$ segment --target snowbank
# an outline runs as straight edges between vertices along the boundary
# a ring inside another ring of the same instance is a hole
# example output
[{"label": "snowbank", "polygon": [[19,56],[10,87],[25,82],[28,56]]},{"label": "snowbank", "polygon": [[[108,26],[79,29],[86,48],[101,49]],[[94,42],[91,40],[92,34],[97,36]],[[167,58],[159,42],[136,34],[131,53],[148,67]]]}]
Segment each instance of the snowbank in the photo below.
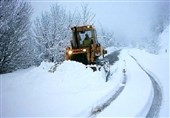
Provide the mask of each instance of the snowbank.
[{"label": "snowbank", "polygon": [[41,69],[46,70],[50,70],[51,67],[54,66],[54,63],[46,61],[45,61],[41,62],[41,63],[38,68],[38,69],[43,70]]},{"label": "snowbank", "polygon": [[[60,65],[54,73],[49,72],[50,67],[54,65],[53,63],[44,62],[38,67],[18,71],[8,74],[4,74],[1,79],[2,85],[2,116],[7,117],[60,117],[83,116],[88,116],[90,113],[92,107],[101,102],[100,101],[104,98],[112,91],[114,91],[117,86],[121,81],[121,78],[114,79],[116,78],[113,75],[109,82],[106,83],[104,77],[103,79],[104,73],[97,71],[95,72],[91,69],[80,63],[72,61],[66,61]],[[112,67],[115,73],[118,71],[117,67]]]}]

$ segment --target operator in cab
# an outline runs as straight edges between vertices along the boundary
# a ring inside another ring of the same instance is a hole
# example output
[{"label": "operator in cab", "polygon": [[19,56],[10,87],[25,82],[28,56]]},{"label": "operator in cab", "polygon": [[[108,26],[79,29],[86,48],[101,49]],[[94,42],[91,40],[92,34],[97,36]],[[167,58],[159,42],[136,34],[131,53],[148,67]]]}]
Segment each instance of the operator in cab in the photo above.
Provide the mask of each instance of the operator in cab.
[{"label": "operator in cab", "polygon": [[92,41],[88,34],[86,32],[85,37],[85,39],[83,41],[83,47],[90,47],[92,43]]}]

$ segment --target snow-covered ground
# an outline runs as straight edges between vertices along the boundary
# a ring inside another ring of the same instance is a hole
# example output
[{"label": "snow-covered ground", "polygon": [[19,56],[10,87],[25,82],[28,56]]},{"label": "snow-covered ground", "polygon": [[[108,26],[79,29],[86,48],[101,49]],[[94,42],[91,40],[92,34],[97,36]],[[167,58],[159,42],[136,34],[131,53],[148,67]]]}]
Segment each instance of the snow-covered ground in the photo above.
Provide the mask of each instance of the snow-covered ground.
[{"label": "snow-covered ground", "polygon": [[[98,72],[100,71],[93,72],[93,69],[87,68],[82,64],[77,62],[66,61],[58,67],[56,72],[52,73],[48,71],[53,64],[43,62],[39,67],[36,67],[18,71],[9,74],[1,75],[2,101],[2,116],[18,116],[22,117],[27,116],[58,116],[78,116],[89,114],[85,112],[91,111],[92,107],[107,96],[111,92],[117,88],[121,80],[121,75],[122,74],[118,73],[122,71],[117,68],[117,65],[111,69],[117,71],[117,74],[113,76],[111,80],[106,84],[104,77],[104,73]],[[122,65],[121,63],[118,65]]]},{"label": "snow-covered ground", "polygon": [[133,49],[126,50],[121,51],[119,59],[111,68],[112,75],[109,81],[106,84],[104,77],[104,73],[98,71],[94,72],[89,68],[86,68],[83,64],[76,62],[66,61],[58,67],[56,72],[52,73],[48,71],[53,64],[48,63],[44,62],[38,67],[34,67],[27,69],[18,71],[8,74],[1,75],[1,85],[2,91],[1,95],[2,99],[2,108],[1,115],[4,116],[26,117],[27,116],[38,117],[42,117],[46,116],[51,117],[55,116],[58,117],[71,116],[75,117],[80,116],[89,116],[92,109],[98,105],[102,103],[121,86],[125,86],[121,84],[123,77],[122,69],[126,69],[126,76],[127,82],[124,89],[117,99],[112,102],[111,105],[102,111],[98,116],[109,117],[113,116],[116,117],[120,116],[125,117],[130,117],[145,116],[149,109],[150,108],[153,96],[153,90],[151,82],[149,78],[140,68],[136,63],[129,55],[133,55],[139,62],[142,66],[154,74],[161,86],[163,90],[164,99],[163,100],[163,105],[159,116],[168,116],[168,102],[168,88],[169,84],[168,79],[168,64],[167,66],[168,59],[166,54],[157,56],[149,54],[144,51]]},{"label": "snow-covered ground", "polygon": [[115,101],[105,110],[98,116],[102,117],[127,117],[146,116],[147,113],[151,105],[152,100],[153,96],[153,90],[151,82],[148,76],[140,68],[132,58],[128,55],[128,51],[126,50],[125,50],[121,52],[120,59],[125,61],[126,65],[125,70],[126,68],[126,76],[127,82],[125,86],[125,88]]},{"label": "snow-covered ground", "polygon": [[160,112],[160,116],[165,117],[170,117],[169,114],[170,110],[169,109],[169,97],[170,93],[169,88],[170,83],[169,78],[170,69],[169,71],[170,64],[169,61],[169,49],[170,41],[169,43],[170,37],[170,24],[162,33],[159,37],[161,42],[160,44],[161,48],[159,55],[155,55],[144,52],[146,51],[137,50],[129,51],[129,55],[130,54],[134,56],[135,56],[138,61],[145,69],[151,73],[159,84],[161,86],[162,90],[163,97],[162,104]]},{"label": "snow-covered ground", "polygon": [[[156,80],[160,85],[162,89],[163,99],[162,108],[160,114],[160,116],[164,116],[164,117],[168,116],[169,108],[169,97],[170,93],[169,88],[170,83],[169,78],[169,57],[168,53],[164,53],[159,55],[153,55],[145,52],[145,51],[136,50],[134,51],[129,51],[130,54],[136,57],[138,61],[145,69],[151,73],[152,73],[152,74]],[[145,57],[142,56],[142,59],[141,56],[141,55],[145,55]]]},{"label": "snow-covered ground", "polygon": [[[66,61],[59,65],[54,73],[49,71],[54,64],[46,62],[42,62],[39,67],[32,67],[28,69],[19,70],[15,72],[6,74],[0,75],[1,82],[0,86],[1,94],[1,101],[0,105],[1,107],[0,112],[2,117],[80,117],[84,116],[86,117],[90,116],[91,112],[99,106],[104,103],[122,87],[125,87],[120,93],[115,100],[112,101],[110,105],[96,115],[96,117],[139,117],[146,116],[151,107],[154,96],[154,90],[153,85],[149,76],[141,68],[138,63],[148,72],[155,78],[161,88],[161,91],[163,96],[161,108],[159,115],[161,117],[169,117],[169,48],[167,52],[161,51],[159,55],[155,55],[148,53],[144,50],[132,49],[122,49],[119,56],[119,60],[111,66],[111,76],[108,82],[105,82],[105,76],[103,71],[97,71],[93,72],[93,70],[80,63],[72,61]],[[112,53],[116,49],[111,47],[107,52]],[[168,33],[165,32],[159,37],[163,38]],[[121,83],[126,79],[126,84]],[[123,73],[123,69],[126,69],[125,74]],[[133,56],[137,61],[137,62],[131,57]]]}]

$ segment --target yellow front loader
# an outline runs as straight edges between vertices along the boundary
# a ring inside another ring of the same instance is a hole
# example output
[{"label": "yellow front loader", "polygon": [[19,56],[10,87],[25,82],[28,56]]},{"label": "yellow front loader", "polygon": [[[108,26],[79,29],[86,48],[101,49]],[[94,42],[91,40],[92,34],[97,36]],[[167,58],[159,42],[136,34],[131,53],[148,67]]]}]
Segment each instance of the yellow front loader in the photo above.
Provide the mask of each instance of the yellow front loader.
[{"label": "yellow front loader", "polygon": [[[109,63],[105,58],[104,60],[104,56],[107,52],[101,45],[98,41],[97,38],[97,36],[95,28],[91,25],[88,25],[84,26],[76,26],[71,28],[72,32],[72,38],[70,42],[71,44],[71,46],[66,48],[66,52],[65,57],[66,60],[71,60],[83,63],[84,64],[91,67],[95,71],[97,66],[103,67],[108,76],[106,76],[107,78],[110,73],[110,68]],[[84,43],[87,38],[88,36],[88,41],[90,41],[88,44],[88,45]]]}]

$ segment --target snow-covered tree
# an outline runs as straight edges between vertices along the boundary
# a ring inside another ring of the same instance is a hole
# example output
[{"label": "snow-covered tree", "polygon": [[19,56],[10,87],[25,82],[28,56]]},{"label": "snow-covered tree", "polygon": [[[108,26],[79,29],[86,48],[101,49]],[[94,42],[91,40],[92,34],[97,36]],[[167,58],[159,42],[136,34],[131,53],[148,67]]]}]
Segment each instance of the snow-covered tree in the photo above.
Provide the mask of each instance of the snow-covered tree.
[{"label": "snow-covered tree", "polygon": [[167,27],[168,24],[169,26],[170,16],[170,8],[168,3],[164,2],[157,4],[157,8],[154,15],[152,20],[151,29],[155,36],[156,35],[158,36],[161,32],[162,34],[163,30]]},{"label": "snow-covered tree", "polygon": [[35,40],[33,36],[32,30],[31,29],[26,33],[25,40],[24,49],[22,51],[23,55],[22,60],[22,62],[27,62],[26,64],[24,63],[23,67],[25,67],[25,68],[32,65],[38,65],[40,64],[40,60],[38,58],[38,51]]},{"label": "snow-covered tree", "polygon": [[52,6],[50,12],[46,12],[42,13],[41,18],[37,18],[34,24],[35,25],[34,29],[34,33],[36,41],[39,51],[39,56],[41,60],[47,60],[53,62],[60,62],[64,60],[65,49],[69,44],[70,39],[68,38],[72,37],[70,35],[70,27],[72,26],[73,20],[70,14],[68,14],[64,8],[57,4],[56,4]]},{"label": "snow-covered tree", "polygon": [[115,37],[113,35],[114,33],[108,31],[102,27],[101,27],[99,31],[98,32],[98,38],[99,42],[103,45],[102,46],[106,48],[106,47],[115,46],[116,42],[115,41]]},{"label": "snow-covered tree", "polygon": [[160,48],[160,42],[161,42],[159,38],[159,36],[169,24],[170,19],[169,19],[170,17],[169,4],[162,2],[164,3],[161,3],[157,4],[157,8],[153,16],[153,17],[151,25],[151,32],[149,36],[144,38],[143,41],[144,42],[145,42],[143,47],[145,47],[145,49],[152,53],[157,54],[159,52]]},{"label": "snow-covered tree", "polygon": [[87,4],[82,4],[81,9],[77,10],[76,10],[73,12],[67,12],[62,6],[58,4],[53,4],[55,5],[52,5],[50,10],[51,11],[42,13],[41,17],[36,19],[34,25],[34,36],[36,40],[36,44],[38,48],[39,56],[40,61],[45,60],[47,60],[53,62],[61,62],[64,60],[65,50],[68,45],[70,45],[71,31],[71,27],[79,25],[84,25],[91,24],[95,21],[93,21],[95,15],[91,13],[91,9],[89,8]]},{"label": "snow-covered tree", "polygon": [[102,27],[102,25],[100,25],[100,27],[98,31],[98,39],[99,41],[102,45],[103,46],[106,48],[109,47],[113,47],[111,46],[116,47],[124,47],[128,46],[128,44],[126,38],[122,35],[123,36],[118,36],[116,37],[114,33],[115,32],[112,32]]},{"label": "snow-covered tree", "polygon": [[11,71],[17,69],[21,67],[21,59],[23,56],[22,50],[24,49],[25,42],[26,38],[25,37],[25,33],[29,30],[30,24],[30,18],[31,12],[32,10],[29,2],[27,2],[16,0],[1,0],[0,3],[0,73],[3,73]]}]

